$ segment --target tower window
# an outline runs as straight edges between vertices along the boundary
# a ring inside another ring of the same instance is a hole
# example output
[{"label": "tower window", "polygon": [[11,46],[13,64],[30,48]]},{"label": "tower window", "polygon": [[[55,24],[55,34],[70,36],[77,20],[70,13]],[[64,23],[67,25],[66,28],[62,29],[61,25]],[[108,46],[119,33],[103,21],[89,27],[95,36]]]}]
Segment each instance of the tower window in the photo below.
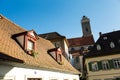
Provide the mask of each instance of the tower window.
[{"label": "tower window", "polygon": [[86,28],[86,32],[88,32],[88,28]]}]

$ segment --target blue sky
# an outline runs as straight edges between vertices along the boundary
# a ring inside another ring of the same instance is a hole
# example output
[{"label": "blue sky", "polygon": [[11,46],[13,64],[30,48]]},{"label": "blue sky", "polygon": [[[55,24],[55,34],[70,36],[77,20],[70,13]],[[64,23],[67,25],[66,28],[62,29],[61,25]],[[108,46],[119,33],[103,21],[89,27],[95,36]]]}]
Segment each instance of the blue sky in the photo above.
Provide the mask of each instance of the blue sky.
[{"label": "blue sky", "polygon": [[91,27],[95,40],[97,40],[99,36],[99,32],[106,33],[106,32],[110,32],[118,30],[120,30],[120,0],[0,0],[0,12],[1,14],[17,24],[27,30],[29,30],[33,29],[39,34],[47,33],[56,31],[62,35],[66,36],[68,38],[80,37],[82,36],[82,32],[80,20],[81,20],[83,15],[84,15],[90,18]]}]

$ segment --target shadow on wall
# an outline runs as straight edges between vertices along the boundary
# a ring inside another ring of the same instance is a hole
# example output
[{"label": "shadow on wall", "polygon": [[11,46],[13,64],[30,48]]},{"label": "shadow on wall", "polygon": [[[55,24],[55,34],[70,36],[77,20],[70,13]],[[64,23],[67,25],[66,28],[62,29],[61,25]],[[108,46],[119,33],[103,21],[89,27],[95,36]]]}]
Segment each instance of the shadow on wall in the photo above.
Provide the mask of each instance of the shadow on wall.
[{"label": "shadow on wall", "polygon": [[0,80],[3,79],[4,79],[5,75],[10,71],[11,71],[12,68],[13,70],[14,65],[12,65],[13,62],[22,63],[23,63],[23,61],[15,58],[7,55],[1,52],[0,53]]}]

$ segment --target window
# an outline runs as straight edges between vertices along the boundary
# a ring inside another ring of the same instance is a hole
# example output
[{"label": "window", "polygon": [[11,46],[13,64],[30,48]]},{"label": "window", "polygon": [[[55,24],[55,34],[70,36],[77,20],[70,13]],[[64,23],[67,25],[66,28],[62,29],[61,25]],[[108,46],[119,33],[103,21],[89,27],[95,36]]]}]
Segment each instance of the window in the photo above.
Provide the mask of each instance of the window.
[{"label": "window", "polygon": [[72,48],[71,47],[71,51],[74,51],[76,49]]},{"label": "window", "polygon": [[110,69],[109,62],[107,61],[102,61],[102,69],[106,70]]},{"label": "window", "polygon": [[120,59],[114,59],[113,62],[115,68],[120,68]]},{"label": "window", "polygon": [[98,67],[97,62],[93,62],[95,63],[92,63],[92,69],[93,71],[97,71],[98,69]]},{"label": "window", "polygon": [[30,40],[28,40],[27,46],[27,50],[33,50],[34,48],[34,42]]},{"label": "window", "polygon": [[86,32],[88,32],[88,28],[86,26]]},{"label": "window", "polygon": [[110,42],[110,47],[113,48],[115,47],[115,44],[112,42]]},{"label": "window", "polygon": [[101,46],[98,44],[97,46],[97,50],[101,50]]},{"label": "window", "polygon": [[88,50],[91,50],[92,46],[90,46],[89,45]]},{"label": "window", "polygon": [[81,47],[80,50],[83,51],[84,49],[84,47]]},{"label": "window", "polygon": [[107,40],[107,37],[103,37],[104,40]]},{"label": "window", "polygon": [[58,54],[57,61],[59,62],[63,61],[61,59],[61,54]]},{"label": "window", "polygon": [[80,62],[79,61],[79,56],[77,56],[76,59],[76,63]]},{"label": "window", "polygon": [[27,80],[43,80],[40,78],[27,78]]},{"label": "window", "polygon": [[119,45],[120,43],[120,38],[118,41]]},{"label": "window", "polygon": [[54,46],[57,48],[61,47],[60,46],[60,42],[53,42]]}]

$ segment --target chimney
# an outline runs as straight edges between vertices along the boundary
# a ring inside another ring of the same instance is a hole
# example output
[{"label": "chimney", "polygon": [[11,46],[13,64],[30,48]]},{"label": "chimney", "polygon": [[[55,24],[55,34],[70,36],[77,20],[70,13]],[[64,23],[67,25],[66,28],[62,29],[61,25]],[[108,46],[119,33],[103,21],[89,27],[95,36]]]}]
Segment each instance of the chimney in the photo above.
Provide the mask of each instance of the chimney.
[{"label": "chimney", "polygon": [[103,35],[102,34],[102,32],[99,32],[99,36]]}]

